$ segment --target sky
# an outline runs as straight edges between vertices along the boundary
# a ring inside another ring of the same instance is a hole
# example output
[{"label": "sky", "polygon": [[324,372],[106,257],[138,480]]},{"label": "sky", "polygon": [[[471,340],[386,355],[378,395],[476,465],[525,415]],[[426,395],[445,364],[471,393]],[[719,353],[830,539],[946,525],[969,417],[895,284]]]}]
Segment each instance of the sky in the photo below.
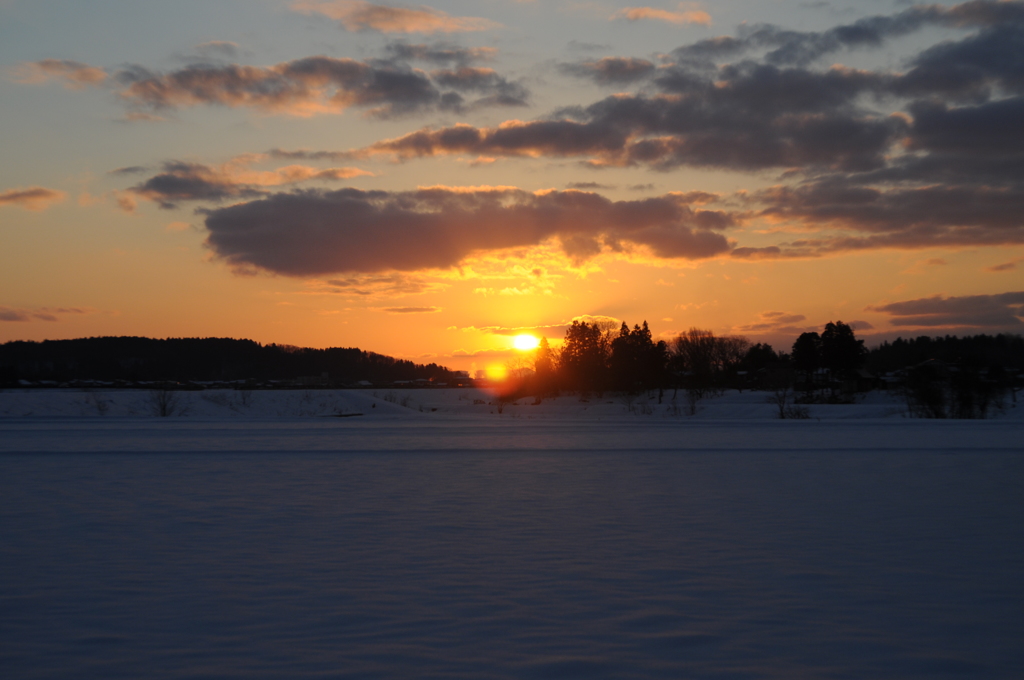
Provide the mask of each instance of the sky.
[{"label": "sky", "polygon": [[841,319],[871,346],[898,336],[1022,332],[1024,316],[1024,2],[982,0],[922,5],[892,0],[661,2],[645,5],[597,1],[435,0],[428,5],[339,0],[0,0],[0,341],[127,335],[158,337],[236,337],[309,347],[345,346],[472,371],[512,357],[512,337],[526,332],[558,341],[573,319],[649,324],[655,337],[669,340],[692,326],[788,349],[799,334]]}]

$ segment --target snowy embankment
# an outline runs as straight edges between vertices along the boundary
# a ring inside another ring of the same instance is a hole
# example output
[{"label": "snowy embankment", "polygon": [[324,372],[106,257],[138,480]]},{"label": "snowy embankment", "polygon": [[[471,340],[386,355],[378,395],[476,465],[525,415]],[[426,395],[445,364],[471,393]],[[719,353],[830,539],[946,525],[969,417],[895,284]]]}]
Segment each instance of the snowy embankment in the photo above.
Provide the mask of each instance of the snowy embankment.
[{"label": "snowy embankment", "polygon": [[[674,399],[670,390],[659,400],[657,392],[635,396],[612,394],[585,397],[569,394],[536,402],[533,397],[502,404],[490,391],[475,389],[382,389],[370,390],[300,390],[254,391],[228,390],[184,391],[37,389],[0,391],[0,418],[55,417],[151,418],[163,415],[174,418],[227,419],[284,419],[334,416],[357,419],[445,419],[464,417],[494,419],[601,419],[690,421],[695,420],[777,420],[778,407],[768,402],[769,393],[757,391],[730,391],[721,396],[700,400],[693,415],[682,391]],[[907,408],[899,396],[881,391],[860,395],[856,403],[840,405],[816,404],[806,405],[807,415],[814,420],[907,418]],[[1024,420],[1024,410],[1007,398],[1001,408],[993,408],[988,417],[997,420]]]}]

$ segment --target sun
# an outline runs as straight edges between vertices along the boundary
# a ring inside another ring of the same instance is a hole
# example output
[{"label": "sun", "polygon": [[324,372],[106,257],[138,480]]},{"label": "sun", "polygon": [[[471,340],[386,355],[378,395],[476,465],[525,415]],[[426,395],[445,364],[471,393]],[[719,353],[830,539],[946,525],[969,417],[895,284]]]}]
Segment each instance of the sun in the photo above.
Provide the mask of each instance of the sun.
[{"label": "sun", "polygon": [[517,349],[523,351],[529,351],[537,348],[540,342],[538,338],[535,336],[527,334],[521,334],[513,337],[513,346]]}]

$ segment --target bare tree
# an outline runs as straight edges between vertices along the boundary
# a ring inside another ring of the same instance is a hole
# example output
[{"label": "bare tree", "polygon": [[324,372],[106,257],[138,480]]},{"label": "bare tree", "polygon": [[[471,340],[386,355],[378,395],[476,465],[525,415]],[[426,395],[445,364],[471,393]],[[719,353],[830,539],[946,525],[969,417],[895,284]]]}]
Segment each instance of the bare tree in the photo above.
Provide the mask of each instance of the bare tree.
[{"label": "bare tree", "polygon": [[148,403],[153,414],[160,417],[167,417],[183,413],[184,409],[177,392],[164,388],[151,390],[149,394]]},{"label": "bare tree", "polygon": [[698,404],[712,388],[712,378],[715,364],[716,344],[713,331],[691,328],[676,338],[672,345],[671,363],[677,378],[685,389],[689,415],[696,415]]}]

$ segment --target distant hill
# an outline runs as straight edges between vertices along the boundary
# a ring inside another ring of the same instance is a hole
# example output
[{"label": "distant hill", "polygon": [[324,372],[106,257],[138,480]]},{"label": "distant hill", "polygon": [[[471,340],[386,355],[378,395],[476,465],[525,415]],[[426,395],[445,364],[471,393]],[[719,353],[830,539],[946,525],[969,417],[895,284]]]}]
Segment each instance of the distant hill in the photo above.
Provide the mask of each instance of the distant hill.
[{"label": "distant hill", "polygon": [[436,364],[423,365],[355,348],[315,349],[273,344],[263,345],[251,340],[223,338],[180,338],[156,339],[141,337],[96,337],[69,340],[13,341],[0,345],[0,385],[12,385],[24,381],[54,381],[60,383],[85,380],[138,382],[143,381],[191,382],[266,381],[292,381],[310,376],[334,386],[366,381],[377,383],[424,379],[444,380],[453,376],[453,371]]}]

